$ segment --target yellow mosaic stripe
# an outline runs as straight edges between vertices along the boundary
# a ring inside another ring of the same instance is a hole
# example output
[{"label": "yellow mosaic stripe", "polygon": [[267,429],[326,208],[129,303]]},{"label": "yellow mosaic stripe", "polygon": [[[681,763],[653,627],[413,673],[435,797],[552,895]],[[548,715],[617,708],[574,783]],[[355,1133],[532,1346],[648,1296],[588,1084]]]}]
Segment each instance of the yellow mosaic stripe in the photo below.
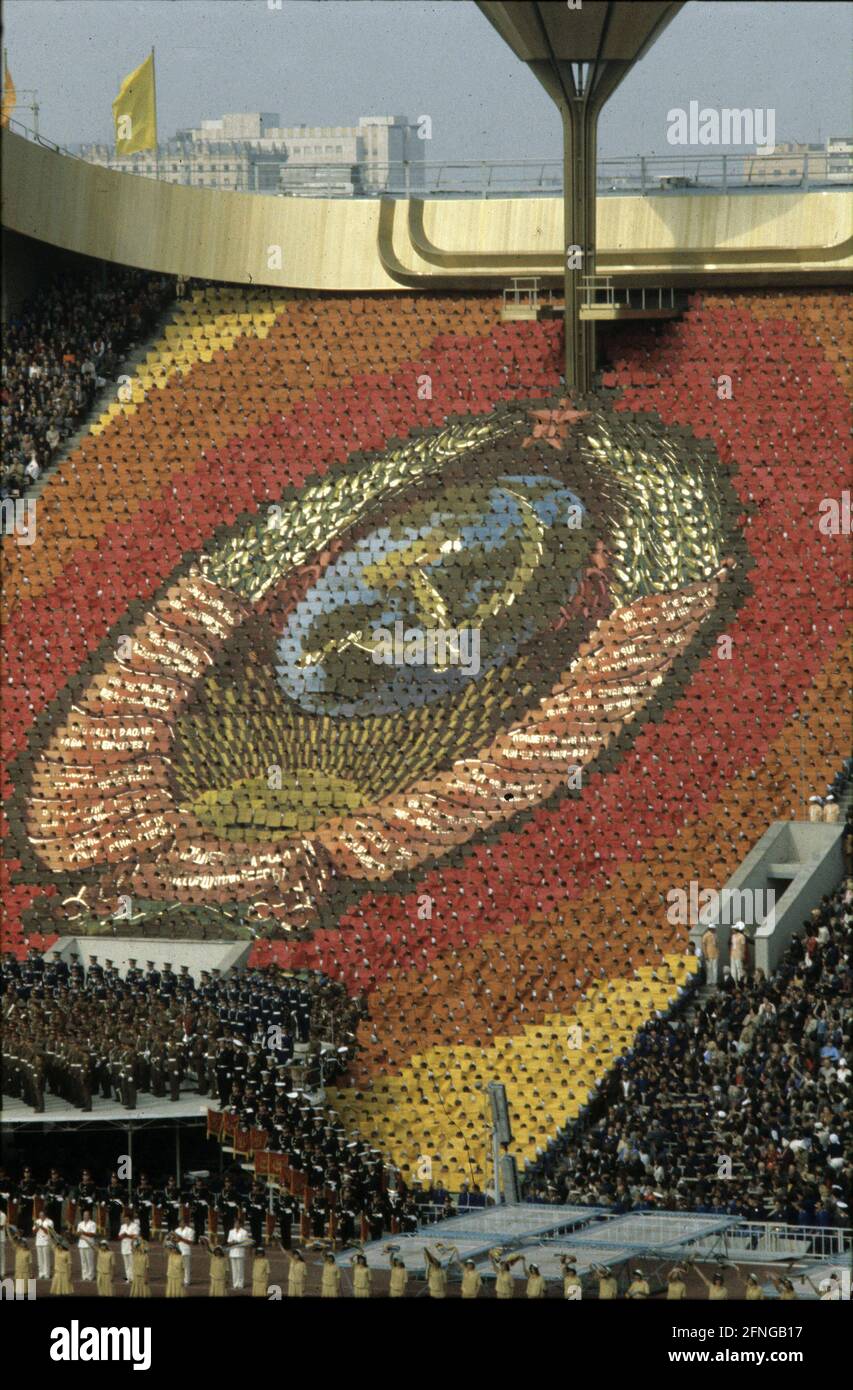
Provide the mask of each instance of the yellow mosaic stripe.
[{"label": "yellow mosaic stripe", "polygon": [[533,1160],[568,1121],[576,1118],[595,1084],[630,1046],[639,1028],[657,1012],[667,1010],[699,962],[691,955],[667,955],[658,966],[639,967],[632,979],[615,979],[595,987],[573,1013],[552,1015],[517,1034],[499,1036],[487,1049],[472,1045],[436,1046],[413,1056],[399,1075],[377,1079],[369,1090],[342,1089],[328,1093],[344,1124],[355,1128],[399,1167],[410,1182],[416,1179],[419,1156],[430,1155],[434,1180],[440,1177],[452,1191],[465,1179],[485,1185],[491,1182],[491,1145],[485,1086],[492,1080],[505,1084],[514,1138],[511,1148],[520,1165]]},{"label": "yellow mosaic stripe", "polygon": [[162,336],[147,353],[145,362],[125,387],[130,398],[113,402],[90,428],[91,435],[100,435],[117,415],[134,413],[153,388],[162,386],[177,373],[186,373],[198,362],[212,362],[216,350],[230,351],[240,336],[266,338],[276,318],[286,307],[287,300],[281,297],[271,298],[268,291],[225,287],[213,287],[193,293],[192,298],[180,303],[171,322],[166,325]]}]

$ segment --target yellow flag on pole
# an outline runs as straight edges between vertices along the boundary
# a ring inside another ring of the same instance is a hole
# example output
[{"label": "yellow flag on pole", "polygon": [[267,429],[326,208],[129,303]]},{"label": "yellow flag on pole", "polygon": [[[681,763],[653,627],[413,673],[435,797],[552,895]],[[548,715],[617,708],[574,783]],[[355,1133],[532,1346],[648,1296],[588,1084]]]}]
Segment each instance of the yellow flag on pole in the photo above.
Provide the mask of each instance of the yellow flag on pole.
[{"label": "yellow flag on pole", "polygon": [[154,55],[153,51],[139,67],[124,79],[117,97],[112,104],[115,126],[115,144],[117,157],[143,150],[156,149],[157,145]]},{"label": "yellow flag on pole", "polygon": [[2,101],[2,110],[0,110],[0,126],[4,127],[8,125],[10,117],[16,106],[16,89],[4,57],[4,71]]}]

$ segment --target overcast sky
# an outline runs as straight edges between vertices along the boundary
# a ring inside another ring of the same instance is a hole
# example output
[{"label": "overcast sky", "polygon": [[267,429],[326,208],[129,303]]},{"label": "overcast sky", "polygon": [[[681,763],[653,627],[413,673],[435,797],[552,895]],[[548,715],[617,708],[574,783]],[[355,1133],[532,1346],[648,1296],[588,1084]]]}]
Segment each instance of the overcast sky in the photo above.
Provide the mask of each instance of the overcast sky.
[{"label": "overcast sky", "polygon": [[[160,138],[228,111],[279,111],[283,124],[354,124],[362,114],[430,115],[433,135],[426,159],[490,159],[555,158],[560,155],[560,130],[554,106],[526,67],[516,59],[470,0],[283,0],[279,11],[266,0],[5,0],[4,43],[16,88],[37,88],[41,132],[61,144],[112,139],[111,106],[120,78],[156,48]],[[599,156],[674,153],[666,138],[668,110],[696,100],[701,106],[775,109],[776,140],[815,140],[851,133],[853,7],[848,3],[691,0],[607,105],[600,126]]]}]

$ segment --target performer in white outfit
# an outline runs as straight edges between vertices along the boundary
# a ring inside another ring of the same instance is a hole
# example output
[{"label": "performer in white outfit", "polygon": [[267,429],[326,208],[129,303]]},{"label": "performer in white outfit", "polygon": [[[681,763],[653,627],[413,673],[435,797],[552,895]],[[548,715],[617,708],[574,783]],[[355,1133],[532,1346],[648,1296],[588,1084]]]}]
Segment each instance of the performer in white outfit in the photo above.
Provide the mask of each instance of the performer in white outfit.
[{"label": "performer in white outfit", "polygon": [[78,1247],[80,1257],[81,1279],[85,1281],[94,1281],[96,1273],[97,1226],[91,1215],[91,1211],[87,1209],[84,1213],[83,1218],[77,1225]]},{"label": "performer in white outfit", "polygon": [[126,1217],[119,1230],[120,1250],[125,1270],[125,1280],[128,1284],[132,1282],[133,1272],[132,1264],[133,1260],[134,1242],[141,1234],[141,1229],[139,1221],[133,1215]]},{"label": "performer in white outfit", "polygon": [[52,1259],[54,1223],[48,1216],[43,1215],[35,1219],[33,1224],[37,1262],[37,1278],[42,1279],[52,1279]]},{"label": "performer in white outfit", "polygon": [[746,977],[747,940],[744,931],[744,925],[741,921],[733,925],[730,941],[730,966],[732,978],[736,984],[740,984]]},{"label": "performer in white outfit", "polygon": [[718,987],[718,974],[719,954],[715,926],[709,925],[703,933],[701,940],[701,952],[704,960],[706,972],[706,982],[709,987]]},{"label": "performer in white outfit", "polygon": [[191,1267],[192,1245],[195,1239],[194,1228],[188,1224],[177,1227],[173,1234],[177,1238],[178,1248],[182,1257],[184,1274],[183,1281],[185,1287],[191,1284]]},{"label": "performer in white outfit", "polygon": [[235,1290],[244,1288],[245,1274],[245,1252],[253,1243],[249,1233],[238,1218],[228,1235],[228,1240],[232,1286]]}]

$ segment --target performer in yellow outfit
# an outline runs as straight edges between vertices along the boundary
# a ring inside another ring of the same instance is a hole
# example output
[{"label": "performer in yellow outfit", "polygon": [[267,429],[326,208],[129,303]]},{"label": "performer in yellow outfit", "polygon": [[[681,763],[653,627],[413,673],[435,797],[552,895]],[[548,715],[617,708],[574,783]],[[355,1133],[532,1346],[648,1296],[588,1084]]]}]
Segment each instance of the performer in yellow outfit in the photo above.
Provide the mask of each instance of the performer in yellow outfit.
[{"label": "performer in yellow outfit", "polygon": [[575,1269],[576,1257],[563,1255],[560,1261],[563,1272],[563,1290],[564,1298],[576,1301],[582,1299],[582,1282]]},{"label": "performer in yellow outfit", "polygon": [[227,1297],[227,1259],[221,1246],[217,1245],[210,1249],[209,1278],[209,1297]]},{"label": "performer in yellow outfit", "polygon": [[301,1254],[296,1251],[286,1251],[289,1260],[287,1297],[303,1297],[305,1293],[307,1277],[307,1267]]},{"label": "performer in yellow outfit", "polygon": [[462,1271],[461,1290],[460,1296],[464,1299],[476,1298],[479,1294],[482,1284],[482,1278],[476,1269],[475,1261],[469,1258],[463,1261],[457,1247],[438,1243],[436,1248],[451,1257],[445,1272],[445,1287],[447,1273],[451,1265],[455,1264],[459,1266]]},{"label": "performer in yellow outfit", "polygon": [[269,1277],[270,1269],[269,1260],[262,1245],[255,1248],[252,1269],[252,1296],[267,1298],[269,1293]]},{"label": "performer in yellow outfit", "polygon": [[764,1300],[765,1296],[763,1288],[755,1274],[750,1273],[744,1281],[745,1287],[745,1297],[746,1301],[757,1301]]},{"label": "performer in yellow outfit", "polygon": [[649,1297],[650,1292],[650,1288],[648,1283],[640,1270],[635,1269],[633,1272],[633,1278],[626,1291],[626,1297],[632,1299],[644,1299]]},{"label": "performer in yellow outfit", "polygon": [[391,1270],[389,1282],[389,1296],[393,1298],[405,1297],[407,1287],[408,1275],[404,1262],[392,1252],[391,1257]]},{"label": "performer in yellow outfit", "polygon": [[114,1256],[106,1240],[100,1242],[96,1259],[96,1284],[98,1296],[107,1297],[114,1297],[113,1275],[114,1271]]},{"label": "performer in yellow outfit", "polygon": [[50,1295],[55,1296],[71,1295],[73,1291],[71,1279],[71,1250],[66,1241],[62,1240],[57,1243],[55,1255],[54,1271],[50,1287]]},{"label": "performer in yellow outfit", "polygon": [[177,1244],[167,1244],[167,1270],[165,1296],[169,1298],[185,1297],[184,1274],[183,1258]]},{"label": "performer in yellow outfit", "polygon": [[724,1276],[721,1270],[715,1271],[710,1282],[701,1271],[696,1267],[696,1273],[705,1285],[708,1291],[708,1298],[712,1301],[726,1301],[729,1297],[729,1292],[724,1280]]},{"label": "performer in yellow outfit", "polygon": [[477,1270],[474,1259],[467,1258],[462,1266],[463,1271],[462,1275],[461,1294],[462,1299],[478,1298],[482,1285],[482,1277]]},{"label": "performer in yellow outfit", "polygon": [[500,1299],[514,1298],[515,1294],[515,1279],[511,1271],[512,1266],[522,1257],[518,1255],[507,1259],[503,1258],[500,1249],[496,1249],[489,1252],[489,1256],[496,1273],[496,1297]]},{"label": "performer in yellow outfit", "polygon": [[341,1272],[332,1253],[328,1250],[324,1256],[321,1281],[321,1297],[328,1298],[336,1298],[340,1296]]},{"label": "performer in yellow outfit", "polygon": [[618,1287],[616,1279],[609,1268],[595,1265],[592,1270],[598,1275],[598,1296],[600,1300],[609,1300],[616,1299]]},{"label": "performer in yellow outfit", "polygon": [[129,1296],[133,1298],[149,1298],[151,1294],[149,1280],[149,1272],[150,1264],[147,1244],[138,1236],[134,1241],[134,1247],[132,1257],[132,1278]]},{"label": "performer in yellow outfit", "polygon": [[522,1256],[522,1265],[527,1275],[526,1298],[546,1298],[546,1281],[538,1266],[532,1263],[528,1266],[526,1260]]},{"label": "performer in yellow outfit", "polygon": [[[425,1246],[423,1253],[426,1261],[428,1290],[430,1297],[442,1299],[446,1297],[447,1289],[447,1271],[433,1253]],[[444,1247],[440,1245],[437,1248],[443,1251]]]},{"label": "performer in yellow outfit", "polygon": [[370,1298],[372,1289],[372,1272],[367,1264],[366,1257],[361,1253],[357,1253],[352,1257],[353,1271],[353,1297],[358,1298]]},{"label": "performer in yellow outfit", "polygon": [[15,1284],[21,1283],[26,1285],[32,1275],[32,1254],[25,1238],[16,1234],[15,1239],[14,1270]]},{"label": "performer in yellow outfit", "polygon": [[685,1270],[680,1265],[672,1268],[668,1277],[666,1297],[668,1301],[677,1301],[684,1300],[686,1296]]}]

